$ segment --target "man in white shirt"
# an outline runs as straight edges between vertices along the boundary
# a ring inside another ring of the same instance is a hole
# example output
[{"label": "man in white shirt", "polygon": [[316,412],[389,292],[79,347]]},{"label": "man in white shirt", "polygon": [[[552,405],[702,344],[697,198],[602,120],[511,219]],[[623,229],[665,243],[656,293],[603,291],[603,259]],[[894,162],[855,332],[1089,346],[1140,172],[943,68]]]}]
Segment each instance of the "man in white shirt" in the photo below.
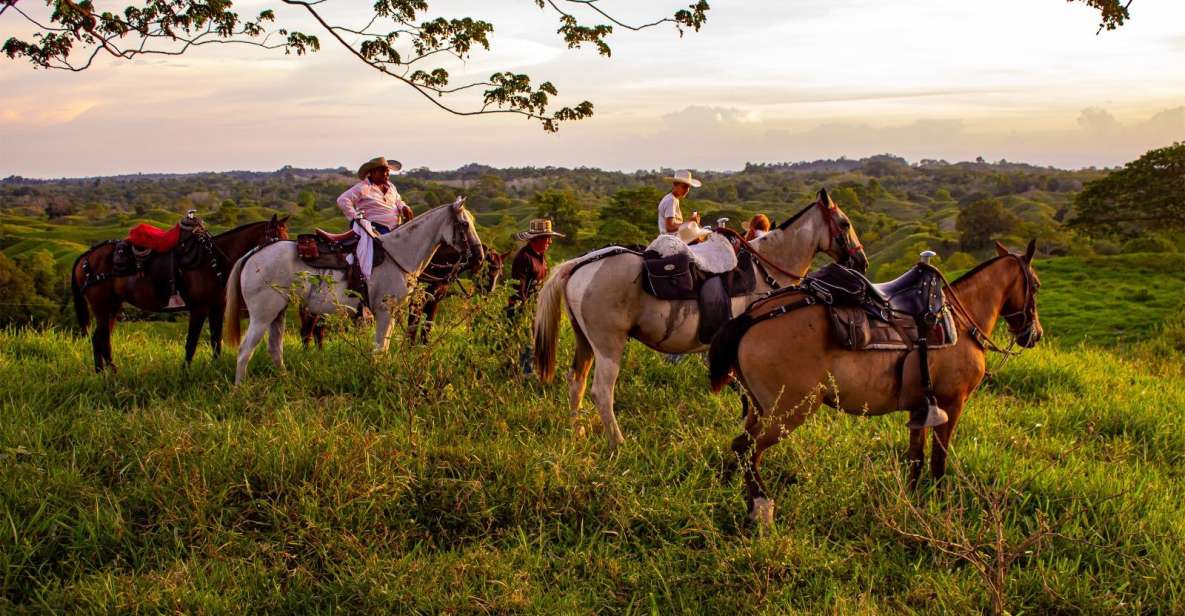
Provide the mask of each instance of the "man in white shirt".
[{"label": "man in white shirt", "polygon": [[[685,222],[680,207],[680,200],[687,195],[692,187],[699,188],[703,184],[697,179],[692,178],[690,170],[677,171],[673,176],[665,177],[665,180],[672,182],[672,190],[661,201],[658,207],[658,229],[660,235],[674,235],[678,233],[680,227]],[[698,212],[694,212],[688,220],[698,224],[700,220]]]},{"label": "man in white shirt", "polygon": [[[412,210],[403,202],[394,186],[389,181],[390,172],[402,169],[399,161],[389,161],[383,157],[377,157],[363,164],[357,174],[360,181],[337,198],[337,206],[351,223],[351,229],[361,238],[356,251],[363,279],[369,279],[371,273],[373,253],[373,237],[385,234],[412,218]],[[354,255],[347,258],[352,262]]]}]

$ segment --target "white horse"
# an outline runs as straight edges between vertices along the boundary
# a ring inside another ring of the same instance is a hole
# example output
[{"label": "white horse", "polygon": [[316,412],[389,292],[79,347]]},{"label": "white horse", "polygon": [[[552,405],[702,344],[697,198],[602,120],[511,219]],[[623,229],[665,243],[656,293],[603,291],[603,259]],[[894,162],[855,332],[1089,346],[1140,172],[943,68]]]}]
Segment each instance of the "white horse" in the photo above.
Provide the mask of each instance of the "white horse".
[{"label": "white horse", "polygon": [[[579,412],[589,372],[595,358],[593,396],[611,448],[625,442],[614,414],[613,393],[625,344],[632,337],[653,349],[670,355],[702,352],[709,347],[698,340],[699,309],[696,300],[659,300],[642,290],[643,258],[630,252],[604,258],[601,250],[565,262],[555,269],[541,291],[534,323],[535,359],[541,380],[548,383],[555,376],[556,348],[562,306],[566,304],[577,341],[569,379],[570,410],[574,426],[579,432]],[[732,314],[739,314],[760,295],[782,285],[793,284],[806,273],[816,253],[824,252],[840,263],[865,271],[868,262],[849,219],[822,189],[815,202],[751,244],[757,254],[753,264],[757,275],[757,287],[751,295],[732,298]]]},{"label": "white horse", "polygon": [[[244,301],[251,321],[238,354],[235,383],[240,383],[245,377],[250,358],[265,333],[270,331],[269,350],[276,368],[283,368],[282,347],[285,311],[291,299],[298,299],[309,313],[330,314],[344,307],[354,311],[360,310],[361,298],[348,292],[345,271],[315,268],[304,263],[297,255],[296,241],[280,241],[247,254],[236,263],[229,277],[225,318],[228,328],[227,337],[229,344],[238,344],[240,337],[239,310]],[[440,245],[445,244],[478,261],[483,259],[482,244],[475,228],[473,218],[460,201],[435,208],[375,240],[375,250],[385,251],[386,259],[373,270],[368,282],[369,306],[375,316],[375,352],[386,351],[392,321],[391,306],[404,299],[416,285],[417,279]]]}]

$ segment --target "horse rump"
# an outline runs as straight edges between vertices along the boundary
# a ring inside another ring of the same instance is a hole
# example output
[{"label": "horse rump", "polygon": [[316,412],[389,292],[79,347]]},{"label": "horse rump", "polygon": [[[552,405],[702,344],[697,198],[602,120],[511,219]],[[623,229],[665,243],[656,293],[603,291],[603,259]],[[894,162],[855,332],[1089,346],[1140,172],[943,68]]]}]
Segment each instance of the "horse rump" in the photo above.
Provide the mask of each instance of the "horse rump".
[{"label": "horse rump", "polygon": [[747,312],[726,323],[714,336],[708,352],[709,366],[709,374],[712,393],[718,393],[725,386],[732,381],[731,373],[736,364],[737,354],[740,342],[747,331],[751,326],[754,320]]}]

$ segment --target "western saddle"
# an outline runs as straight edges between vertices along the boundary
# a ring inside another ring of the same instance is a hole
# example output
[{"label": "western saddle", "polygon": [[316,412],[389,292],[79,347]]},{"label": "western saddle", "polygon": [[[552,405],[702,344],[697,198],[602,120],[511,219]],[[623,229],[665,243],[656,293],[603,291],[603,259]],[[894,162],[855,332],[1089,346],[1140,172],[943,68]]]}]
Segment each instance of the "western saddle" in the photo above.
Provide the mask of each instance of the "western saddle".
[{"label": "western saddle", "polygon": [[[347,290],[358,294],[365,305],[369,305],[368,285],[361,272],[359,261],[356,257],[350,262],[349,256],[355,255],[360,238],[352,229],[341,233],[334,233],[318,228],[311,234],[302,234],[297,236],[297,250],[299,258],[310,267],[346,271]],[[385,259],[385,251],[376,245],[372,253],[372,265],[378,267]]]},{"label": "western saddle", "polygon": [[[772,293],[753,307],[759,312],[754,321],[772,318],[809,305],[821,304],[826,306],[834,334],[841,347],[856,351],[904,351],[898,364],[899,379],[903,378],[905,361],[915,349],[918,354],[925,407],[911,409],[909,426],[915,429],[940,425],[947,422],[947,413],[938,407],[929,370],[928,350],[952,346],[957,342],[957,331],[944,295],[945,278],[929,261],[936,253],[926,251],[920,254],[920,261],[896,279],[875,285],[859,272],[838,264],[830,264],[805,276],[800,284]],[[784,303],[767,311],[762,309],[768,299],[795,296],[799,301]]]}]

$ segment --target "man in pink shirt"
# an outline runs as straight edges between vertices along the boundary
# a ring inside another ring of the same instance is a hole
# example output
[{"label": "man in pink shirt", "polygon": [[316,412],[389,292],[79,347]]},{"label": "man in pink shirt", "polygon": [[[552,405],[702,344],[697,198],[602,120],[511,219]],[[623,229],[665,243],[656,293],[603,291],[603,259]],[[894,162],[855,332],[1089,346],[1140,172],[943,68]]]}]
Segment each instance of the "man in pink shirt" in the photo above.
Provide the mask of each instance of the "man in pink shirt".
[{"label": "man in pink shirt", "polygon": [[[389,161],[384,157],[377,157],[365,163],[359,168],[357,175],[360,181],[337,198],[337,206],[351,223],[351,228],[360,238],[356,253],[363,278],[369,279],[373,263],[373,238],[387,233],[413,217],[413,212],[401,199],[395,187],[389,183],[390,172],[401,170],[401,164],[397,161]],[[347,258],[352,262],[354,254]]]},{"label": "man in pink shirt", "polygon": [[401,199],[396,189],[390,182],[390,172],[401,170],[401,164],[397,161],[389,161],[382,156],[371,160],[361,166],[357,175],[361,181],[342,194],[337,200],[338,207],[352,224],[356,222],[369,233],[383,235],[405,222],[413,218],[413,212]]}]

